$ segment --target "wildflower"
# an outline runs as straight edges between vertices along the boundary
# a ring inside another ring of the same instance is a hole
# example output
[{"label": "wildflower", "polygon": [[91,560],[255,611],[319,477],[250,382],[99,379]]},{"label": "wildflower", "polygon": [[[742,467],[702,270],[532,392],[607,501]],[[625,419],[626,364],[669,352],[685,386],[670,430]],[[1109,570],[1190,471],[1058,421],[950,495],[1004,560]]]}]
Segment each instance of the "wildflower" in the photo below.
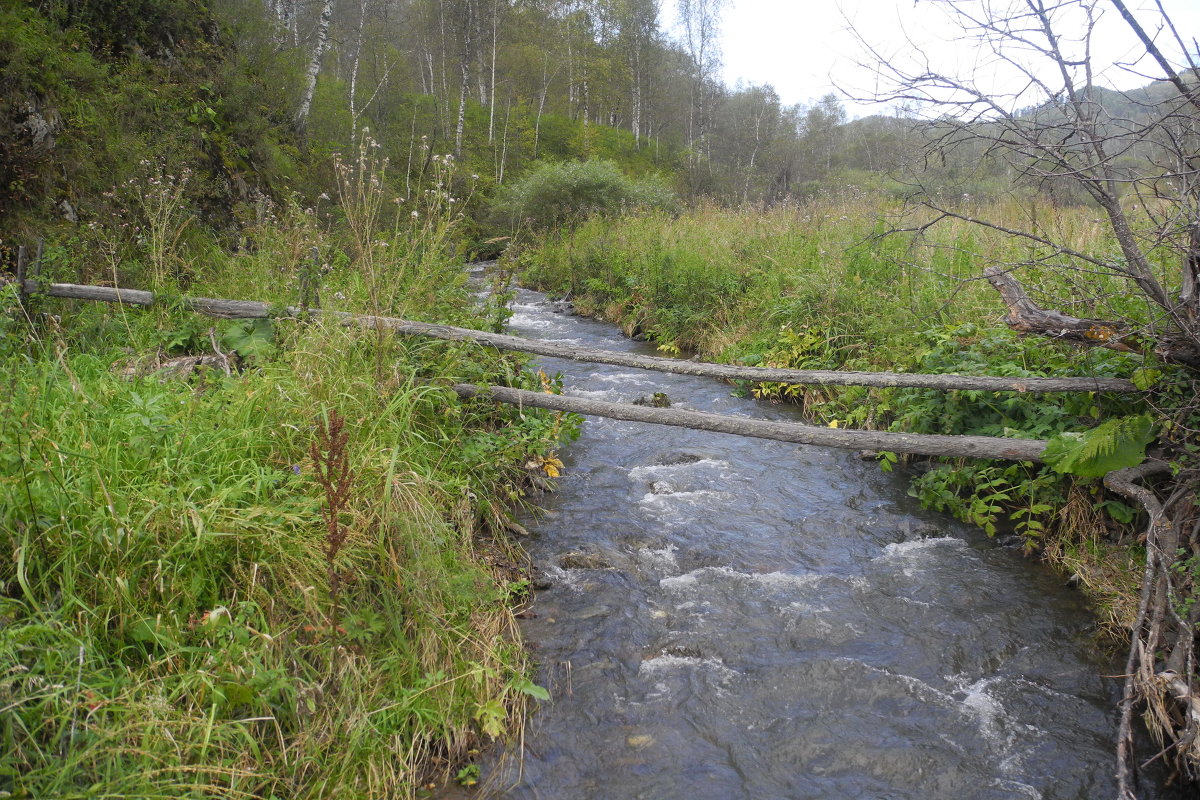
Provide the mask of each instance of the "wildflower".
[{"label": "wildflower", "polygon": [[419,214],[417,210],[413,210],[411,213],[412,218],[415,219],[419,218]]},{"label": "wildflower", "polygon": [[330,200],[330,196],[327,193],[323,192],[318,196],[318,200],[326,200],[326,201]]},{"label": "wildflower", "polygon": [[300,475],[302,470],[300,464],[293,464],[291,466],[291,470],[295,475]]}]

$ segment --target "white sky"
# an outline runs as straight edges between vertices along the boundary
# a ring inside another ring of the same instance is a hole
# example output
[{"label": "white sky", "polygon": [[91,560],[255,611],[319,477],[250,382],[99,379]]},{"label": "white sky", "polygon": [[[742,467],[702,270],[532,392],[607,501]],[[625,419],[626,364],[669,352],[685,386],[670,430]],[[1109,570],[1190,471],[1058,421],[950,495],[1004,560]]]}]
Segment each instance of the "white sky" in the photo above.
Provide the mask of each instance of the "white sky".
[{"label": "white sky", "polygon": [[[806,103],[836,89],[833,81],[862,93],[871,90],[874,78],[853,63],[861,56],[861,48],[846,29],[848,18],[868,40],[879,45],[888,56],[906,55],[905,34],[923,44],[923,49],[952,65],[977,65],[979,53],[966,42],[953,42],[953,31],[944,24],[943,13],[933,3],[910,0],[732,0],[722,15],[721,40],[725,82],[733,87],[738,81],[772,84],[785,103]],[[1135,43],[1114,8],[1103,2],[1105,20],[1098,29],[1096,51],[1117,60],[1129,52]],[[1200,0],[1163,0],[1163,4],[1184,37],[1200,37]],[[1129,89],[1149,81],[1110,70],[1104,83]],[[664,0],[662,22],[670,31],[676,18],[675,0]],[[852,116],[868,115],[884,109],[843,100]],[[1125,0],[1134,9],[1151,4],[1151,0]],[[1146,64],[1145,71],[1158,76],[1158,71]]]}]

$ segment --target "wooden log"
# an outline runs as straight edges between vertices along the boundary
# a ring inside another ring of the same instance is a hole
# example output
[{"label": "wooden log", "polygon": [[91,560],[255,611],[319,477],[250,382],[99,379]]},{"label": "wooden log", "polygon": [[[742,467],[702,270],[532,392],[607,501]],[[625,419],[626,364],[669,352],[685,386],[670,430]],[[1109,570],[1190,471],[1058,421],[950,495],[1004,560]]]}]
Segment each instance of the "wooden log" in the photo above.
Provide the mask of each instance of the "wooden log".
[{"label": "wooden log", "polygon": [[[883,388],[927,388],[945,390],[1009,391],[1034,393],[1103,391],[1128,393],[1138,391],[1130,380],[1090,377],[1047,378],[1043,377],[1015,378],[1010,377],[782,369],[718,364],[585,348],[449,326],[393,318],[311,309],[312,313],[331,317],[342,324],[385,329],[401,335],[415,335],[452,341],[471,341],[500,349],[586,362],[653,370],[668,373],[757,382],[821,385],[853,385]],[[137,290],[67,284],[50,284],[40,290],[50,296],[141,305],[153,305],[154,293]],[[182,298],[183,304],[200,313],[222,318],[267,318],[273,307],[266,303],[208,298]],[[300,308],[290,307],[281,310],[286,315],[300,315]],[[37,285],[27,280],[26,285],[32,290],[39,289]]]},{"label": "wooden log", "polygon": [[[988,267],[983,274],[999,293],[1007,309],[1005,321],[1012,329],[1079,345],[1107,348],[1122,352],[1139,353],[1151,350],[1163,360],[1183,365],[1195,370],[1200,368],[1200,339],[1195,332],[1186,330],[1160,335],[1156,338],[1140,335],[1121,322],[1072,317],[1055,310],[1042,308],[1032,301],[1023,287],[1008,271],[997,267]],[[1185,327],[1192,324],[1187,314],[1188,303],[1195,304],[1195,298],[1187,294],[1189,290],[1185,273],[1185,284],[1177,319],[1183,321]]]},{"label": "wooden log", "polygon": [[[25,280],[24,285],[27,292],[41,292],[49,296],[70,299],[119,303],[128,305],[151,306],[156,302],[155,293],[148,291],[122,288],[55,283],[44,285],[32,280]],[[272,305],[260,302],[197,297],[185,298],[179,300],[183,305],[199,313],[219,318],[240,319],[266,318],[270,316]],[[291,313],[296,310],[288,307],[287,312]]]},{"label": "wooden log", "polygon": [[1033,302],[1018,281],[1005,269],[990,267],[985,270],[985,277],[1001,296],[1007,309],[1005,321],[1013,330],[1095,346],[1100,346],[1124,352],[1141,352],[1135,345],[1137,341],[1122,323],[1073,317],[1051,309],[1044,309]]},{"label": "wooden log", "polygon": [[467,384],[456,384],[453,389],[461,398],[483,397],[507,404],[540,408],[622,420],[666,425],[788,442],[857,450],[885,451],[920,455],[1039,462],[1047,441],[973,436],[929,435],[838,429],[794,423],[758,420],[671,408],[658,408],[600,401],[494,386],[479,387]]},{"label": "wooden log", "polygon": [[974,376],[819,370],[804,370],[727,365],[593,349],[440,325],[389,318],[362,316],[333,312],[336,316],[367,327],[381,326],[400,333],[457,341],[472,341],[499,348],[564,359],[645,369],[675,374],[713,377],[729,380],[799,384],[939,389],[1030,392],[1076,392],[1099,391],[1130,393],[1138,391],[1131,381],[1123,379],[1084,377],[1065,378]]}]

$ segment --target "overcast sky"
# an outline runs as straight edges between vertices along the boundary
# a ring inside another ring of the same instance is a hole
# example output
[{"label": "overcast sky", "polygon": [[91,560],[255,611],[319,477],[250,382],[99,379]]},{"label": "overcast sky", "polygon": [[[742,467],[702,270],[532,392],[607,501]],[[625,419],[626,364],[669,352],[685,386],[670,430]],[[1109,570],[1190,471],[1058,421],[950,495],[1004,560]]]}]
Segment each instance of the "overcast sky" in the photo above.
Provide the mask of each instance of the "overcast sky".
[{"label": "overcast sky", "polygon": [[[723,13],[721,42],[725,81],[732,86],[740,80],[753,84],[771,83],[785,103],[806,103],[836,89],[834,83],[859,90],[871,90],[873,76],[853,64],[861,55],[861,49],[847,29],[849,19],[868,40],[878,44],[890,55],[904,55],[909,37],[952,66],[973,65],[978,57],[973,48],[953,41],[953,31],[943,23],[944,15],[933,3],[908,0],[733,0]],[[1135,43],[1114,10],[1109,6],[1098,36],[1101,52],[1115,60],[1130,52]],[[1183,35],[1200,37],[1200,0],[1162,0]],[[1128,89],[1148,82],[1110,69],[1105,82]],[[664,0],[663,22],[669,29],[676,19],[675,0]],[[881,109],[844,100],[852,116],[874,113]],[[1150,4],[1150,0],[1125,0],[1134,8]]]}]

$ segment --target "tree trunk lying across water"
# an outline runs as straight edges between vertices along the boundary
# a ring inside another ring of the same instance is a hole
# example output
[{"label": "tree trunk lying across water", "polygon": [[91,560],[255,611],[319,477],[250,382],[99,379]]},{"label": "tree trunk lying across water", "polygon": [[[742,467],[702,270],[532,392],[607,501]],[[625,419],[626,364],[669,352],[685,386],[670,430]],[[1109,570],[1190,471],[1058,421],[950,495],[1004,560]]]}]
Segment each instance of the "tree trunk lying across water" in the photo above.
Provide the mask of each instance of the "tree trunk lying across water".
[{"label": "tree trunk lying across water", "polygon": [[[786,369],[717,364],[577,347],[461,328],[400,319],[313,309],[311,313],[332,317],[347,325],[383,328],[399,334],[416,335],[453,341],[472,341],[497,348],[580,361],[647,369],[676,374],[714,377],[729,380],[819,385],[853,385],[886,388],[891,387],[1024,392],[1137,392],[1132,382],[1124,379],[1088,377],[1047,378],[1041,377],[1014,378],[1010,377]],[[50,296],[151,306],[155,301],[154,294],[147,291],[67,284],[42,285],[26,280],[26,291],[39,291]],[[208,298],[182,298],[182,304],[200,313],[222,318],[266,318],[272,315],[273,306],[266,303]],[[300,314],[297,308],[277,309],[287,314]]]},{"label": "tree trunk lying across water", "polygon": [[456,384],[453,389],[462,398],[482,397],[513,405],[534,407],[623,420],[658,424],[790,442],[859,450],[882,451],[922,455],[1040,462],[1047,443],[1043,440],[918,434],[838,429],[786,422],[775,422],[671,408],[658,408],[593,400],[496,386],[481,387],[467,384]]}]

